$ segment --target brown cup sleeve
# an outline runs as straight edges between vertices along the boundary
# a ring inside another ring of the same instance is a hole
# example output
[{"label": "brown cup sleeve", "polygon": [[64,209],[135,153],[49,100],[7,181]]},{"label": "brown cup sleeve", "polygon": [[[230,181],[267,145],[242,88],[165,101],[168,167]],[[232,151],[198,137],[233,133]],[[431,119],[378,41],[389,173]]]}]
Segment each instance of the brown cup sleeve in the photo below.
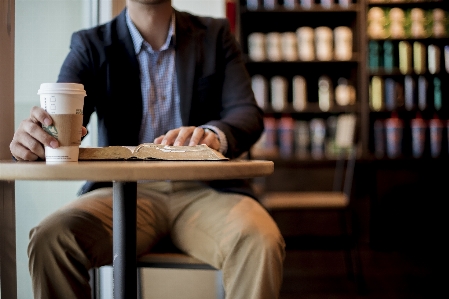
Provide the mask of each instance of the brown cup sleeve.
[{"label": "brown cup sleeve", "polygon": [[54,137],[59,141],[60,146],[73,146],[80,145],[81,143],[82,127],[83,115],[75,114],[51,114],[53,121],[52,125],[48,126],[42,125],[43,129],[49,134]]}]

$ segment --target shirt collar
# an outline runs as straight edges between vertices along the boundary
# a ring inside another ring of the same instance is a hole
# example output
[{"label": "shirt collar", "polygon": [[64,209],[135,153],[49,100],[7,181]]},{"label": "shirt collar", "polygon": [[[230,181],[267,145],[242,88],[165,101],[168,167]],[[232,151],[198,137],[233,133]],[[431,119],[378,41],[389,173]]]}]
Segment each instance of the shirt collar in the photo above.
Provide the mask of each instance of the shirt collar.
[{"label": "shirt collar", "polygon": [[[127,9],[126,14],[126,21],[132,40],[134,46],[135,54],[138,54],[141,50],[143,45],[145,44],[153,50],[149,44],[144,40],[137,28],[136,28],[129,15],[129,11]],[[167,50],[170,46],[174,46],[176,38],[175,31],[175,13],[173,13],[171,18],[171,22],[168,33],[167,38],[164,44],[159,51]]]}]

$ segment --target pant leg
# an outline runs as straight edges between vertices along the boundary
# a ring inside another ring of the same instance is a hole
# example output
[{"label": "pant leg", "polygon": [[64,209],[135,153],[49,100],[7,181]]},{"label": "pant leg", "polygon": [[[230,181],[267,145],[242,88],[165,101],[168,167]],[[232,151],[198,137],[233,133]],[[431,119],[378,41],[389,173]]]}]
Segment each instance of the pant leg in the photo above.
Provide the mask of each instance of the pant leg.
[{"label": "pant leg", "polygon": [[[72,202],[44,219],[40,224],[31,230],[28,250],[29,260],[29,267],[33,285],[34,299],[41,299],[62,298],[66,299],[83,298],[91,298],[91,293],[88,270],[92,267],[99,267],[105,265],[112,264],[112,188],[106,188],[93,191]],[[143,195],[138,191],[137,212],[137,255],[148,251],[162,236],[168,233],[168,222],[165,208],[160,198],[164,196],[156,192],[152,194],[155,198],[148,198],[148,194]]]},{"label": "pant leg", "polygon": [[222,270],[226,298],[233,299],[273,299],[278,298],[282,282],[283,268],[283,262],[285,255],[285,243],[277,226],[271,217],[260,204],[253,199],[242,195],[217,192],[209,188],[202,188],[197,190],[175,192],[171,195],[169,203],[172,229],[171,233],[173,241],[178,247],[191,255],[208,263]]}]

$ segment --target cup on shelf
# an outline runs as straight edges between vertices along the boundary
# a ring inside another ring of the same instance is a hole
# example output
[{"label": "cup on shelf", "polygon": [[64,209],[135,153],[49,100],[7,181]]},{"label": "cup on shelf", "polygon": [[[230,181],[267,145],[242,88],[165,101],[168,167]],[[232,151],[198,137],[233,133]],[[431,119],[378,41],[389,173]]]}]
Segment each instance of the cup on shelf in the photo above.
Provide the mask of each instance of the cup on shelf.
[{"label": "cup on shelf", "polygon": [[286,78],[281,76],[273,76],[271,79],[271,106],[274,111],[278,112],[282,112],[287,106],[287,101],[288,83]]},{"label": "cup on shelf", "polygon": [[328,61],[332,60],[333,56],[333,33],[332,29],[326,26],[320,26],[315,29],[315,45],[316,59],[322,61]]},{"label": "cup on shelf", "polygon": [[295,111],[304,111],[307,107],[307,84],[306,80],[303,76],[297,75],[293,77],[292,96],[292,104]]},{"label": "cup on shelf", "polygon": [[271,10],[275,9],[277,5],[277,1],[275,0],[262,0],[263,2],[264,9]]},{"label": "cup on shelf", "polygon": [[281,43],[282,57],[284,61],[294,61],[298,60],[298,56],[297,41],[296,34],[293,32],[285,32],[281,34]]},{"label": "cup on shelf", "polygon": [[40,106],[51,115],[53,122],[50,126],[43,125],[43,129],[58,140],[59,144],[58,148],[53,148],[45,146],[45,155],[46,161],[51,163],[56,162],[77,162],[79,154],[79,147],[81,143],[82,132],[83,114],[84,98],[86,95],[83,84],[71,83],[42,83],[38,91],[40,98]]},{"label": "cup on shelf", "polygon": [[265,34],[258,32],[254,32],[248,35],[248,50],[249,58],[254,61],[261,61],[266,60],[266,39]]},{"label": "cup on shelf", "polygon": [[270,32],[266,34],[266,49],[267,59],[270,61],[281,61],[282,59],[282,52],[281,37],[281,33],[277,32]]},{"label": "cup on shelf", "polygon": [[313,0],[300,0],[300,6],[305,9],[311,9],[314,5],[315,1]]},{"label": "cup on shelf", "polygon": [[352,51],[353,37],[352,30],[346,26],[339,26],[334,29],[334,40],[335,44],[334,55],[335,59],[338,60],[346,61],[351,59],[353,50]]},{"label": "cup on shelf", "polygon": [[306,61],[311,61],[315,59],[315,55],[314,34],[314,30],[312,27],[304,26],[300,27],[296,30],[296,34],[298,46],[298,56],[299,60]]},{"label": "cup on shelf", "polygon": [[257,74],[252,76],[252,87],[256,101],[258,105],[261,109],[266,109],[268,105],[268,85],[267,81],[265,77]]},{"label": "cup on shelf", "polygon": [[259,5],[259,0],[247,0],[246,2],[246,6],[248,10],[255,10],[259,9],[260,5],[259,7],[260,3]]}]

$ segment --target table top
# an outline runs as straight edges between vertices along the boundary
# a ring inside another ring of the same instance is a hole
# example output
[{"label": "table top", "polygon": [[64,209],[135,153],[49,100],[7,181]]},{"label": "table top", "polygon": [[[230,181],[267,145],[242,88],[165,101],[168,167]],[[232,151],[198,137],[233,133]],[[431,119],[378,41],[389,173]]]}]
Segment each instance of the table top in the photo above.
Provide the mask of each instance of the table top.
[{"label": "table top", "polygon": [[274,164],[272,161],[260,160],[240,160],[218,161],[84,161],[53,164],[44,161],[32,162],[19,162],[8,160],[0,160],[0,180],[78,180],[101,181],[122,181],[155,180],[210,180],[233,179],[247,178],[268,176],[274,172]]}]

